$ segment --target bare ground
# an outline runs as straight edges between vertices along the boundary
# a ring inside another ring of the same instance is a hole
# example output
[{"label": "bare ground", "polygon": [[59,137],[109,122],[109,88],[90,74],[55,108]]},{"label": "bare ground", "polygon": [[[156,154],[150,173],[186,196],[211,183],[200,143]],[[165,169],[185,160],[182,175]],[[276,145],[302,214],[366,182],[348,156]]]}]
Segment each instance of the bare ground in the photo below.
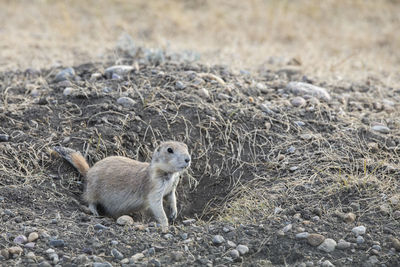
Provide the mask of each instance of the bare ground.
[{"label": "bare ground", "polygon": [[[164,62],[153,62],[155,56],[143,57],[139,52],[134,58],[120,56],[118,63],[136,66],[134,71],[112,79],[103,72],[105,68],[114,64],[87,64],[74,67],[75,75],[71,81],[55,82],[55,76],[61,69],[28,70],[19,72],[3,72],[0,78],[2,96],[0,133],[8,136],[8,140],[0,143],[2,240],[1,245],[5,249],[15,245],[14,237],[36,231],[41,235],[33,249],[25,248],[22,256],[11,257],[5,264],[25,264],[52,260],[46,252],[53,239],[62,239],[66,245],[56,249],[60,265],[77,264],[88,255],[87,264],[103,260],[118,265],[122,260],[112,256],[111,249],[116,247],[130,263],[143,264],[181,265],[234,264],[252,265],[319,264],[327,260],[336,265],[370,265],[376,255],[379,264],[394,266],[399,262],[400,253],[395,251],[399,230],[399,145],[398,92],[378,80],[367,80],[363,83],[346,82],[333,84],[312,80],[291,66],[276,72],[266,69],[254,74],[240,74],[219,66],[212,67],[181,61],[171,61],[167,54]],[[81,199],[82,181],[71,167],[51,153],[51,147],[60,144],[79,150],[86,154],[91,164],[109,155],[122,155],[148,162],[158,141],[169,139],[183,141],[190,146],[193,163],[179,187],[179,218],[167,237],[145,219],[137,218],[136,226],[120,227],[111,218],[96,218],[85,213]],[[325,100],[308,96],[302,106],[294,107],[295,95],[286,88],[289,81],[303,81],[326,88],[331,98]],[[319,233],[338,242],[341,238],[351,243],[350,248],[327,253],[294,236],[300,232]],[[217,246],[211,242],[215,234],[220,234],[230,241],[248,246],[250,251],[234,261],[227,243]],[[351,229],[360,224],[367,228],[363,243],[358,243]],[[123,96],[130,97],[135,103],[127,108],[118,104],[117,99]],[[382,133],[372,130],[375,125],[388,126],[390,132]],[[143,251],[145,258],[136,262],[129,257]],[[184,226],[182,220],[195,217],[196,225]],[[346,216],[350,211],[356,217],[347,223]],[[36,255],[32,259],[26,256],[31,250]],[[92,73],[101,73],[97,79],[91,79]],[[98,230],[97,223],[107,228]],[[173,256],[181,251],[184,257]]]}]

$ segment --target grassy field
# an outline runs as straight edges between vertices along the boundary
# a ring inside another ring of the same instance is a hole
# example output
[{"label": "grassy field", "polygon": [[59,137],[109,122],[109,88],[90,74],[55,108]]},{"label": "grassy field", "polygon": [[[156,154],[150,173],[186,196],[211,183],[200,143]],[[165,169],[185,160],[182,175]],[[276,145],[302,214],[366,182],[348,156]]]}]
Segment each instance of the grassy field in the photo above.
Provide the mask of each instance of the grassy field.
[{"label": "grassy field", "polygon": [[329,0],[325,1],[314,0],[286,1],[271,0],[233,1],[203,1],[199,0],[185,1],[124,1],[120,0],[108,1],[53,1],[49,0],[21,1],[0,0],[0,52],[0,70],[34,67],[41,68],[57,65],[72,65],[95,59],[100,60],[106,51],[113,50],[122,34],[126,33],[132,36],[136,43],[147,47],[168,48],[174,51],[190,50],[200,52],[202,61],[211,64],[226,64],[238,69],[256,70],[261,67],[279,68],[288,63],[297,64],[307,75],[329,78],[341,77],[355,79],[363,79],[370,76],[378,76],[386,82],[395,83],[399,80],[398,70],[400,61],[400,54],[396,51],[400,45],[400,36],[397,31],[400,27],[400,4],[396,1]]}]

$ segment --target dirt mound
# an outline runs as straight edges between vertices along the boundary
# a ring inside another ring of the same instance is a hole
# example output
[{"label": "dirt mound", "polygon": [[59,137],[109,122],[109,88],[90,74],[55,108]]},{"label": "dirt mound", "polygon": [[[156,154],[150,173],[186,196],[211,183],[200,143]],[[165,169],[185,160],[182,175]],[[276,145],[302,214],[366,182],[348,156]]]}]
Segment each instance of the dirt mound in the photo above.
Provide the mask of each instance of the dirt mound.
[{"label": "dirt mound", "polygon": [[[379,255],[378,261],[390,265],[399,261],[399,254],[392,248],[399,231],[399,150],[398,91],[386,87],[381,81],[371,79],[362,84],[339,82],[332,84],[316,82],[291,66],[276,72],[264,70],[256,74],[236,73],[222,66],[209,67],[194,63],[175,62],[156,54],[149,58],[129,58],[107,65],[87,64],[68,69],[30,70],[0,74],[0,167],[0,189],[4,248],[10,247],[17,235],[35,231],[41,232],[42,243],[35,245],[35,259],[17,258],[9,262],[38,262],[49,259],[55,263],[46,251],[53,240],[62,238],[67,244],[57,253],[61,264],[77,263],[82,254],[96,255],[118,264],[122,260],[112,252],[109,243],[118,237],[121,245],[119,249],[127,257],[146,250],[146,264],[158,265],[150,251],[159,249],[156,261],[169,264],[233,264],[235,251],[227,255],[230,246],[212,246],[211,235],[222,233],[226,238],[250,247],[250,252],[243,253],[244,262],[258,264],[291,264],[310,261],[316,263],[327,254],[297,240],[296,232],[315,231],[337,240],[346,238],[356,224],[366,225],[370,231],[362,244],[350,238],[357,251],[343,250],[332,252],[327,258],[335,264],[359,264],[372,261],[370,257]],[[127,233],[110,218],[96,218],[86,215],[81,208],[82,180],[74,169],[51,153],[51,147],[59,144],[81,151],[88,159],[90,165],[107,156],[121,155],[148,162],[158,141],[171,139],[185,142],[189,146],[193,161],[190,171],[184,175],[178,191],[179,219],[171,237],[162,237],[152,225],[135,225],[136,234]],[[165,246],[191,251],[193,257],[176,260],[176,253]],[[189,248],[179,237],[183,230],[192,235],[195,246]],[[200,226],[184,226],[180,222],[187,218],[197,218]],[[343,220],[350,211],[358,220],[347,223]],[[374,244],[380,247],[378,254],[367,255],[370,248]],[[100,260],[90,256],[89,263]]]}]

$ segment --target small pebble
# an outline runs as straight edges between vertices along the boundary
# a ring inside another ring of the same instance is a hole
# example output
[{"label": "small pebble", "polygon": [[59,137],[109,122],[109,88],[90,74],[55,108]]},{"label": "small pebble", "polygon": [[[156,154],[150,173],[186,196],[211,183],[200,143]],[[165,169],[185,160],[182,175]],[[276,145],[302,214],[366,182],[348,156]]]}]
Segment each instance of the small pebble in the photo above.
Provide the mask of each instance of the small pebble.
[{"label": "small pebble", "polygon": [[73,94],[71,93],[73,93],[75,89],[71,87],[67,87],[63,90],[63,95],[65,96],[69,96]]},{"label": "small pebble", "polygon": [[130,258],[134,263],[136,263],[140,260],[145,257],[143,253],[138,253],[134,255]]},{"label": "small pebble", "polygon": [[248,253],[249,252],[249,248],[247,246],[239,244],[236,248],[237,251],[239,251],[240,255],[244,255]]},{"label": "small pebble", "polygon": [[229,240],[228,239],[227,244],[228,246],[232,248],[236,248],[237,244],[236,246],[236,243],[233,242]]},{"label": "small pebble", "polygon": [[238,250],[234,249],[232,249],[231,251],[230,249],[229,256],[232,257],[234,259],[238,259],[240,256],[240,252]]},{"label": "small pebble", "polygon": [[5,134],[0,134],[0,142],[5,142],[9,141],[9,135]]},{"label": "small pebble", "polygon": [[94,227],[95,230],[105,230],[109,228],[103,225],[98,223],[99,224],[95,224]]},{"label": "small pebble", "polygon": [[287,225],[282,229],[284,233],[285,231],[285,233],[291,230],[292,228],[292,224],[289,224]]},{"label": "small pebble", "polygon": [[107,78],[113,78],[113,74],[115,74],[119,76],[121,75],[125,75],[134,70],[134,68],[133,66],[125,65],[116,65],[114,66],[109,67],[105,70],[105,74]]},{"label": "small pebble", "polygon": [[161,265],[160,261],[156,259],[152,258],[154,259],[149,260],[148,265],[146,266],[153,267],[160,267]]},{"label": "small pebble", "polygon": [[134,106],[136,103],[136,101],[131,98],[127,97],[121,97],[117,99],[117,103],[121,105],[126,108],[130,108]]},{"label": "small pebble", "polygon": [[185,89],[186,87],[186,86],[183,82],[179,81],[177,81],[175,85],[176,89],[181,90]]},{"label": "small pebble", "polygon": [[55,247],[64,247],[65,245],[65,244],[64,240],[62,240],[52,239],[54,240],[50,240],[49,245]]},{"label": "small pebble", "polygon": [[294,121],[294,124],[300,127],[305,126],[305,123],[302,121]]},{"label": "small pebble", "polygon": [[329,260],[325,260],[321,265],[321,267],[333,267],[336,266],[329,261]]},{"label": "small pebble", "polygon": [[220,235],[215,235],[212,240],[213,244],[215,245],[219,245],[225,242],[225,239]]},{"label": "small pebble", "polygon": [[342,239],[340,239],[337,244],[337,248],[342,250],[350,248],[351,244],[351,243],[346,241]]},{"label": "small pebble", "polygon": [[35,247],[35,243],[34,242],[31,242],[27,243],[23,246],[26,248],[33,249]]},{"label": "small pebble", "polygon": [[188,220],[183,220],[182,223],[187,226],[188,225],[190,225],[194,223],[195,222],[197,221],[194,219],[186,219]]},{"label": "small pebble", "polygon": [[60,82],[69,79],[73,78],[75,76],[75,72],[73,68],[69,67],[64,69],[59,72],[58,73],[55,77],[54,82]]},{"label": "small pebble", "polygon": [[18,255],[22,254],[23,250],[21,247],[17,246],[12,246],[14,247],[10,247],[8,250],[9,253],[12,254],[18,254]]},{"label": "small pebble", "polygon": [[336,241],[330,238],[326,238],[318,247],[318,249],[328,253],[334,251],[337,245]]},{"label": "small pebble", "polygon": [[291,101],[292,106],[297,107],[301,107],[305,105],[306,104],[306,100],[304,98],[300,97],[294,97]]},{"label": "small pebble", "polygon": [[400,243],[399,239],[395,238],[393,238],[391,239],[393,248],[397,251],[400,252]]},{"label": "small pebble", "polygon": [[356,217],[356,215],[355,214],[350,212],[350,213],[345,214],[345,215],[343,219],[346,223],[353,223],[355,221]]},{"label": "small pebble", "polygon": [[184,253],[179,251],[175,251],[177,252],[172,252],[171,255],[173,260],[176,261],[181,261],[184,257]]},{"label": "small pebble", "polygon": [[122,253],[120,252],[115,248],[114,247],[111,251],[111,255],[116,259],[118,260],[122,260],[124,257]]},{"label": "small pebble", "polygon": [[352,230],[353,233],[358,236],[358,235],[362,235],[365,234],[366,230],[366,227],[362,226],[357,226],[359,227],[354,227]]},{"label": "small pebble", "polygon": [[28,242],[32,242],[36,241],[39,237],[39,236],[37,232],[33,232],[29,234],[28,238]]},{"label": "small pebble", "polygon": [[394,212],[393,215],[394,219],[399,220],[400,218],[400,210],[398,210]]},{"label": "small pebble", "polygon": [[116,222],[119,225],[123,225],[121,226],[128,225],[132,225],[134,222],[133,218],[127,215],[123,215],[118,218]]},{"label": "small pebble", "polygon": [[22,235],[20,235],[14,238],[14,243],[21,245],[22,244],[26,243],[28,241],[26,236]]},{"label": "small pebble", "polygon": [[295,152],[296,148],[294,146],[291,146],[287,149],[287,153],[292,154]]},{"label": "small pebble", "polygon": [[200,88],[198,91],[200,96],[206,99],[210,99],[210,94],[208,90],[204,88]]},{"label": "small pebble", "polygon": [[384,134],[388,134],[390,131],[390,130],[387,126],[381,125],[375,125],[370,128],[374,131],[379,132]]},{"label": "small pebble", "polygon": [[168,233],[164,235],[163,238],[168,240],[169,239],[173,238],[173,235],[169,233]]},{"label": "small pebble", "polygon": [[36,256],[35,256],[34,252],[28,252],[26,255],[27,258],[31,259],[35,259]]},{"label": "small pebble", "polygon": [[289,82],[286,87],[286,90],[291,92],[296,95],[302,95],[302,96],[306,95],[310,95],[322,100],[327,101],[327,102],[331,100],[331,97],[325,88],[320,87],[312,85],[312,84],[301,82]]},{"label": "small pebble", "polygon": [[307,238],[307,242],[312,246],[317,246],[321,244],[325,239],[325,237],[323,235],[319,234],[309,234]]},{"label": "small pebble", "polygon": [[307,232],[302,232],[295,235],[296,239],[304,239],[308,237],[309,235],[309,233]]},{"label": "small pebble", "polygon": [[358,236],[357,236],[356,240],[357,244],[363,244],[365,242],[363,237],[360,235]]}]

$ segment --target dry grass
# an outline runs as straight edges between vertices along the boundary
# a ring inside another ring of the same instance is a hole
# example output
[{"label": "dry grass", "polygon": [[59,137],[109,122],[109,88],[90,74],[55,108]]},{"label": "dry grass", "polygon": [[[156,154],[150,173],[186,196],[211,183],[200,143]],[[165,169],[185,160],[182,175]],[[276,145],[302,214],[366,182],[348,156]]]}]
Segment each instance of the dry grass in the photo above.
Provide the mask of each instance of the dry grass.
[{"label": "dry grass", "polygon": [[371,74],[379,76],[387,83],[399,82],[398,69],[400,58],[397,50],[400,45],[400,37],[397,32],[400,27],[400,6],[397,1],[382,0],[376,1],[345,0],[333,1],[306,0],[296,1],[264,1],[260,0],[244,1],[194,1],[121,1],[54,1],[48,0],[18,1],[0,0],[0,34],[4,37],[0,41],[0,70],[31,67],[41,68],[59,64],[72,65],[90,60],[102,58],[105,51],[114,49],[118,39],[124,33],[130,34],[138,44],[150,47],[169,48],[174,51],[193,50],[201,53],[203,62],[228,64],[236,68],[256,69],[261,66],[278,68],[290,61],[299,64],[308,75],[329,78],[339,76],[353,79],[363,79]]}]

